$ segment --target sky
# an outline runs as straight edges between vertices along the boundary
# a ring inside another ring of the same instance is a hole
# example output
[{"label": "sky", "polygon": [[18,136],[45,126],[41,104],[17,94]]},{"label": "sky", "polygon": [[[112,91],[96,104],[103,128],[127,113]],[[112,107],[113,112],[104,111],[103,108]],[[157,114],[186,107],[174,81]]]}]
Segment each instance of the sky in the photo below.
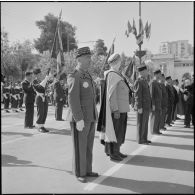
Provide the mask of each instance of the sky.
[{"label": "sky", "polygon": [[[84,43],[81,42],[95,41],[102,38],[109,49],[115,36],[116,37],[115,44],[115,52],[121,53],[123,52],[128,56],[132,56],[137,48],[135,35],[131,34],[128,39],[125,35],[125,31],[127,28],[127,21],[129,20],[132,26],[134,17],[136,24],[136,28],[138,28],[139,10],[139,2],[1,2],[1,28],[8,32],[10,43],[17,41],[23,41],[27,39],[32,40],[39,38],[41,32],[35,24],[36,21],[43,20],[45,15],[51,13],[57,16],[62,8],[62,19],[77,27],[76,33],[76,37],[79,47],[88,46],[92,49],[94,42]],[[193,2],[141,2],[141,15],[144,26],[147,21],[151,24],[151,36],[149,40],[144,39],[144,42],[142,46],[143,49],[147,49],[153,53],[158,53],[160,42],[182,40],[189,40],[189,43],[193,44],[193,18]]]}]

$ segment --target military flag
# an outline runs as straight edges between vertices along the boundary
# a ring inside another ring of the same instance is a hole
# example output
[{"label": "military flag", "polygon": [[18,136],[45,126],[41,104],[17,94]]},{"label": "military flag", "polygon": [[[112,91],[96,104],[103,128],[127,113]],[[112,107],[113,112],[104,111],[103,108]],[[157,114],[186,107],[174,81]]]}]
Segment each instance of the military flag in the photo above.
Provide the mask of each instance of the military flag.
[{"label": "military flag", "polygon": [[132,31],[132,28],[130,23],[129,20],[127,24],[128,30],[129,35]]},{"label": "military flag", "polygon": [[133,22],[132,33],[136,36],[137,36],[137,32],[135,22],[133,18]]},{"label": "military flag", "polygon": [[149,39],[151,34],[151,22],[148,26],[146,23],[147,27],[146,25],[145,30],[146,38]]},{"label": "military flag", "polygon": [[62,71],[62,70],[65,66],[65,62],[63,52],[63,48],[61,36],[60,22],[62,11],[61,11],[59,15],[59,16],[58,20],[55,34],[52,48],[51,52],[51,56],[52,58],[56,58],[57,62],[57,74],[60,75]]},{"label": "military flag", "polygon": [[128,38],[129,37],[129,33],[127,31],[126,29],[125,34],[127,37]]},{"label": "military flag", "polygon": [[139,45],[143,43],[144,33],[144,28],[141,17],[139,20],[141,20],[139,22],[140,28],[140,32],[138,36],[136,36],[136,43]]}]

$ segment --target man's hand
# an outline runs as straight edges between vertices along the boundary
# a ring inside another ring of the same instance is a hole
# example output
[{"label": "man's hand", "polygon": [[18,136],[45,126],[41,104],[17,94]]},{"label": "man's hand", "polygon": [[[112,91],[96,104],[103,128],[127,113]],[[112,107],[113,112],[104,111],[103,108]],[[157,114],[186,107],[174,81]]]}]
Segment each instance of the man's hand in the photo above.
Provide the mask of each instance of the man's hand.
[{"label": "man's hand", "polygon": [[120,117],[120,112],[117,110],[118,111],[114,111],[114,117],[115,119],[119,119]]},{"label": "man's hand", "polygon": [[60,98],[60,101],[63,101],[63,98]]},{"label": "man's hand", "polygon": [[77,122],[76,125],[78,131],[82,131],[84,127],[84,120],[81,120]]},{"label": "man's hand", "polygon": [[139,110],[138,108],[138,113],[141,114],[143,113],[143,109],[141,107]]},{"label": "man's hand", "polygon": [[152,105],[152,111],[155,111],[155,105]]}]

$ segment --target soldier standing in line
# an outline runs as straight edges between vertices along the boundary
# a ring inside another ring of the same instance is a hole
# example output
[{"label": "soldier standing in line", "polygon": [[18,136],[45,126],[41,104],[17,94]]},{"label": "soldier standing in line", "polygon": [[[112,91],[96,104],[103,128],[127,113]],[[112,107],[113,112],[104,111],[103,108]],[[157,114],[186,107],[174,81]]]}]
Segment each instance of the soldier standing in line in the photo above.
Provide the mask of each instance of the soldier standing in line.
[{"label": "soldier standing in line", "polygon": [[65,80],[66,76],[65,74],[62,74],[59,79],[60,80],[57,80],[54,84],[54,99],[56,103],[55,106],[55,119],[58,121],[64,121],[64,119],[62,119],[63,107],[65,100],[65,96],[63,87],[64,83],[64,78]]},{"label": "soldier standing in line", "polygon": [[162,91],[162,95],[161,108],[162,109],[160,121],[160,129],[162,130],[166,130],[165,123],[167,110],[168,108],[167,109],[168,103],[168,95],[167,90],[165,86],[165,77],[163,73],[161,76],[160,83]]},{"label": "soldier standing in line", "polygon": [[3,96],[4,108],[5,112],[9,113],[9,112],[8,108],[9,110],[10,96],[11,86],[8,86],[8,83],[4,83],[6,84],[3,86],[3,91],[2,92]]},{"label": "soldier standing in line", "polygon": [[13,112],[18,112],[17,108],[18,106],[18,100],[17,96],[16,83],[12,85],[11,86],[11,107]]},{"label": "soldier standing in line", "polygon": [[171,76],[167,76],[169,77],[166,77],[166,87],[168,95],[168,104],[167,108],[168,107],[166,115],[167,115],[166,118],[166,123],[168,127],[169,125],[169,127],[173,125],[171,125],[172,121],[172,114],[173,110],[174,96],[174,92],[172,88],[172,83],[171,85],[172,81]]},{"label": "soldier standing in line", "polygon": [[41,133],[49,132],[44,126],[47,117],[48,107],[48,102],[45,94],[46,90],[46,85],[48,81],[51,77],[51,73],[50,75],[46,75],[45,79],[42,82],[41,79],[41,70],[38,68],[37,68],[33,71],[35,78],[33,81],[33,87],[36,93],[36,99],[35,101],[37,105],[37,120],[36,122],[38,127],[38,131],[43,132]]},{"label": "soldier standing in line", "polygon": [[173,106],[172,119],[173,123],[176,119],[177,113],[176,115],[177,110],[176,110],[178,102],[179,102],[179,97],[176,84],[177,82],[177,80],[173,80],[172,88],[174,93],[174,101]]},{"label": "soldier standing in line", "polygon": [[155,72],[154,70],[154,77],[150,85],[150,91],[152,99],[152,111],[150,117],[150,123],[151,133],[154,134],[163,134],[160,131],[160,122],[162,109],[161,107],[162,97],[162,93],[161,84],[160,86],[159,81],[161,77],[161,72],[160,70],[156,70]]},{"label": "soldier standing in line", "polygon": [[21,84],[21,82],[18,82],[19,90],[19,97],[18,106],[21,111],[25,111],[22,109],[23,101],[24,94]]},{"label": "soldier standing in line", "polygon": [[70,121],[71,130],[73,141],[73,172],[77,178],[81,182],[87,182],[86,177],[98,177],[97,173],[92,172],[92,159],[93,147],[95,132],[95,128],[97,120],[97,112],[95,100],[95,91],[94,82],[91,76],[88,71],[91,63],[91,53],[89,47],[84,47],[77,50],[76,58],[78,63],[76,68],[74,72],[68,75],[67,84],[68,82],[68,98],[69,108],[67,116],[67,120]]},{"label": "soldier standing in line", "polygon": [[33,124],[34,116],[34,107],[35,95],[36,95],[32,85],[33,78],[32,75],[33,73],[29,71],[25,72],[25,78],[23,82],[21,83],[22,87],[22,89],[24,92],[24,102],[26,110],[25,114],[24,127],[24,128],[28,128],[31,129],[35,127]]},{"label": "soldier standing in line", "polygon": [[151,141],[147,139],[148,133],[148,124],[149,116],[151,109],[151,98],[149,86],[147,81],[148,73],[147,67],[145,65],[138,68],[139,75],[134,85],[134,95],[135,101],[134,108],[137,112],[137,140],[139,144],[143,144],[147,145],[151,143]]}]

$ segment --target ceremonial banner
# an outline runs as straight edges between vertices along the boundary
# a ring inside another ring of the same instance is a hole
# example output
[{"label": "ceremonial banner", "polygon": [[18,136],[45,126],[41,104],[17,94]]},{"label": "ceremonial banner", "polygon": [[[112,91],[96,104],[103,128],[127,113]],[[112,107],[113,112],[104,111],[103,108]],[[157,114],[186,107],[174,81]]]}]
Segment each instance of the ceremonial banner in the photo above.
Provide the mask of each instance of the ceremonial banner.
[{"label": "ceremonial banner", "polygon": [[55,35],[53,44],[52,48],[51,55],[52,58],[56,58],[57,60],[57,73],[58,75],[61,74],[62,70],[65,65],[65,62],[63,52],[63,48],[61,36],[60,25],[61,13],[63,12],[61,11],[58,19]]}]

